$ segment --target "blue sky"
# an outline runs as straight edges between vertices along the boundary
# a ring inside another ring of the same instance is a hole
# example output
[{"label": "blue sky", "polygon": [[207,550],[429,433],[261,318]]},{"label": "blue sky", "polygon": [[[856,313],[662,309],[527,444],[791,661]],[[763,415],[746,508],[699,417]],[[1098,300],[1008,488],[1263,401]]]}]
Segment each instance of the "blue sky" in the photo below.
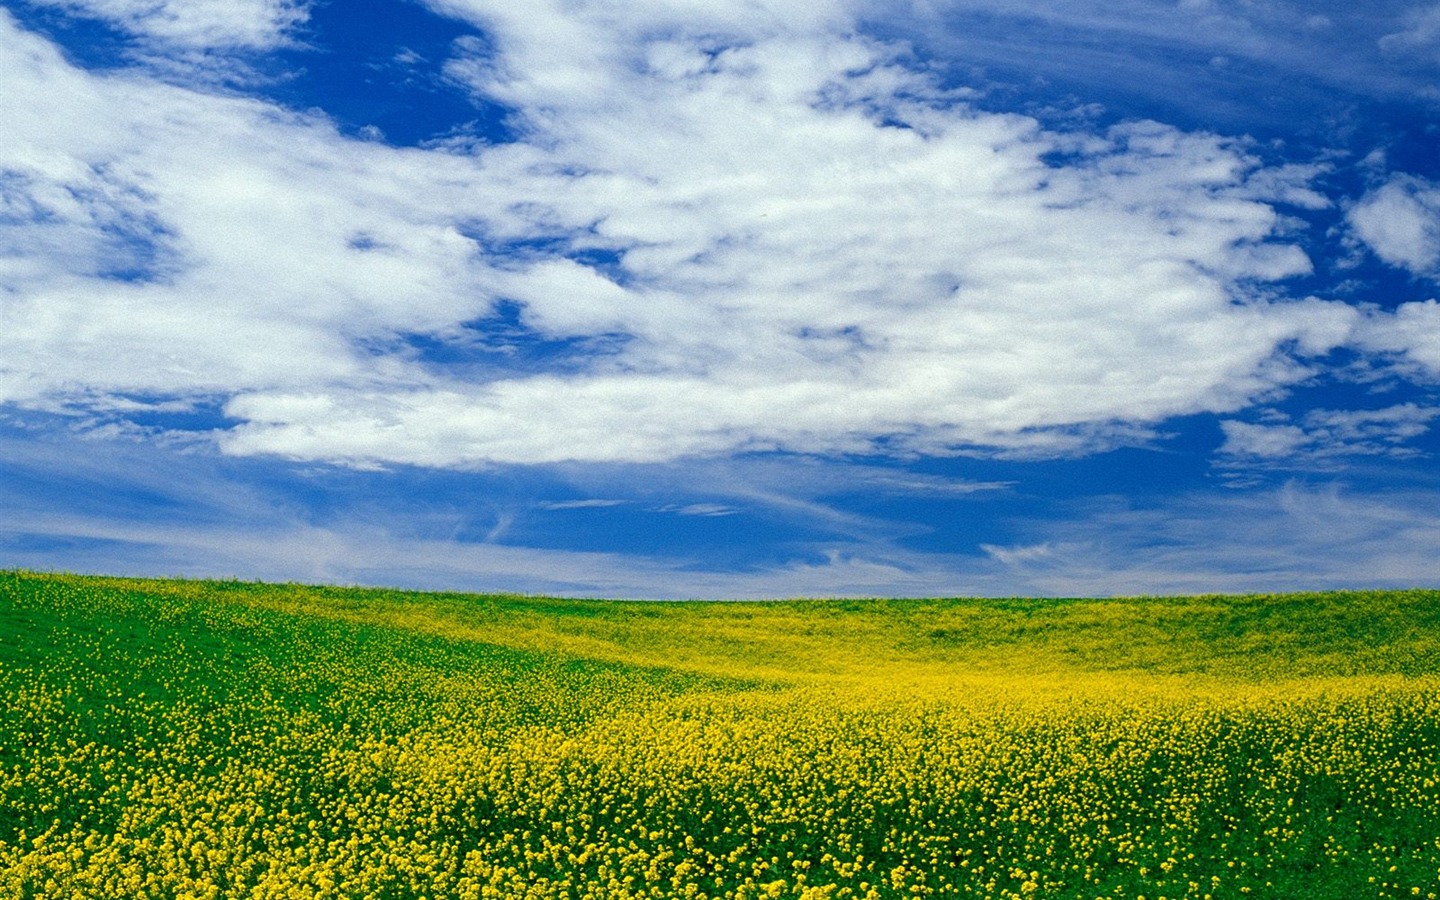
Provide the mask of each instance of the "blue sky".
[{"label": "blue sky", "polygon": [[884,4],[817,0],[392,0],[0,0],[0,566],[636,597],[848,595],[1091,595],[1434,585],[1440,575],[1440,303],[1440,4],[1171,0],[924,0]]}]

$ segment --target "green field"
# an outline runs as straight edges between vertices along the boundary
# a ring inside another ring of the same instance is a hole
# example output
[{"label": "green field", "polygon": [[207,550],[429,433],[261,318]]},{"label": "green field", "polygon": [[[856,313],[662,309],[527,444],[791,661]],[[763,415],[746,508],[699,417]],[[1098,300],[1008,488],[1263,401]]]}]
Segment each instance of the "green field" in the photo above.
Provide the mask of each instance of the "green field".
[{"label": "green field", "polygon": [[527,898],[733,897],[744,898],[1437,898],[1440,882],[1440,591],[1098,600],[918,600],[650,603],[422,593],[227,582],[153,581],[0,572],[0,898]]}]

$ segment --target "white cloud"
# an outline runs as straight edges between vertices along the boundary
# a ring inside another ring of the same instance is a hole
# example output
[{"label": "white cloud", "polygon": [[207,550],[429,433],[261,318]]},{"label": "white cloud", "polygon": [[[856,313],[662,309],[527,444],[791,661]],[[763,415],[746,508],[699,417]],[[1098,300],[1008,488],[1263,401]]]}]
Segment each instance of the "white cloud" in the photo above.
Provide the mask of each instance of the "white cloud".
[{"label": "white cloud", "polygon": [[[1272,302],[1254,284],[1310,271],[1304,252],[1280,240],[1272,199],[1313,204],[1303,172],[1262,169],[1241,143],[1142,121],[1086,137],[1049,133],[1028,117],[978,112],[905,61],[902,48],[857,36],[843,6],[819,4],[508,4],[455,0],[445,7],[491,29],[497,53],[454,60],[449,73],[520,112],[525,140],[495,147],[401,150],[341,137],[326,122],[249,100],[182,90],[134,74],[99,76],[70,69],[49,45],[0,17],[0,114],[10,133],[0,155],[9,220],[0,247],[6,353],[0,365],[0,401],[52,408],[110,404],[113,394],[175,400],[217,396],[240,425],[216,435],[226,452],[349,462],[467,467],[491,462],[658,461],[741,450],[1068,453],[1138,439],[1167,416],[1238,410],[1308,375],[1303,359],[1347,342],[1359,316],[1343,302]],[[544,339],[607,339],[610,350],[549,370],[544,362],[453,366],[420,357],[406,335],[469,348],[466,327],[503,298],[522,302],[522,323]],[[564,252],[521,259],[494,248],[542,240]],[[592,265],[584,250],[613,253],[615,265]]]},{"label": "white cloud", "polygon": [[1358,236],[1386,263],[1404,268],[1417,275],[1434,276],[1440,273],[1440,186],[1421,178],[1402,174],[1392,176],[1384,185],[1366,194],[1347,214],[1348,221]]},{"label": "white cloud", "polygon": [[1230,420],[1221,423],[1226,439],[1220,450],[1221,455],[1252,457],[1265,459],[1286,458],[1293,455],[1309,441],[1303,429],[1293,425],[1256,424]]},{"label": "white cloud", "polygon": [[34,0],[37,4],[60,8],[68,12],[101,19],[124,31],[160,44],[191,50],[263,50],[289,43],[289,32],[308,19],[308,2],[304,0]]},{"label": "white cloud", "polygon": [[1394,355],[1400,360],[1401,367],[1411,369],[1414,376],[1431,380],[1440,378],[1440,303],[1432,299],[1427,301],[1402,303],[1391,314],[1373,314],[1366,317],[1357,330],[1356,337],[1358,345],[1367,350]]},{"label": "white cloud", "polygon": [[1371,410],[1311,410],[1302,417],[1299,425],[1280,422],[1256,423],[1228,420],[1221,423],[1226,439],[1219,452],[1230,463],[1248,463],[1258,461],[1282,461],[1290,463],[1306,463],[1346,456],[1368,455],[1409,456],[1418,452],[1404,443],[1427,432],[1432,421],[1440,416],[1440,410],[1406,403],[1387,408]]},{"label": "white cloud", "polygon": [[489,308],[473,262],[475,247],[456,230],[469,207],[455,203],[454,194],[474,182],[475,163],[445,154],[422,155],[344,141],[324,122],[289,114],[263,103],[188,91],[129,75],[92,76],[72,69],[42,40],[18,31],[7,15],[0,15],[0,79],[8,86],[0,100],[9,135],[0,150],[0,184],[9,214],[0,226],[0,274],[6,354],[0,364],[0,399],[42,406],[75,403],[106,394],[223,395],[236,389],[393,380],[403,366],[363,351],[356,342],[403,330],[442,329]]},{"label": "white cloud", "polygon": [[662,508],[661,511],[672,512],[678,515],[687,516],[716,517],[735,515],[739,510],[722,504],[710,503],[695,503],[681,506],[671,506]]},{"label": "white cloud", "polygon": [[[555,459],[653,459],[773,445],[817,452],[866,449],[877,435],[925,451],[957,444],[1058,447],[1097,424],[1235,407],[1294,376],[1273,354],[1277,344],[1294,338],[1317,353],[1345,339],[1352,313],[1338,305],[1234,306],[1239,280],[1302,274],[1310,265],[1297,248],[1265,242],[1277,216],[1251,197],[1254,163],[1235,145],[1149,123],[1126,126],[1091,142],[1084,167],[1048,168],[1040,157],[1068,143],[1026,119],[941,106],[929,80],[898,65],[887,47],[826,33],[727,44],[710,34],[635,43],[617,8],[591,3],[555,21],[541,13],[473,3],[463,5],[496,32],[503,59],[451,67],[494,100],[544,113],[543,136],[491,155],[528,170],[566,173],[531,186],[529,196],[546,198],[543,224],[622,254],[620,283],[573,261],[547,261],[513,273],[502,290],[526,302],[529,323],[555,336],[618,332],[636,338],[613,370],[582,378],[538,378],[473,389],[456,386],[386,397],[386,415],[406,424],[388,437],[376,432],[373,411],[382,398],[353,395],[316,417],[291,420],[287,398],[239,397],[230,412],[254,423],[226,439],[231,451],[310,454],[349,435],[342,457],[375,453],[448,465],[473,457],[538,463]],[[544,435],[517,433],[503,425],[529,408],[552,410]],[[467,424],[468,441],[413,437],[439,421]],[[534,220],[505,223],[517,238],[536,234]],[[883,118],[910,122],[911,128],[880,127]],[[562,49],[579,44],[602,58]]]},{"label": "white cloud", "polygon": [[1388,54],[1406,55],[1420,53],[1432,53],[1437,43],[1440,43],[1440,6],[1427,5],[1414,7],[1404,18],[1402,28],[1379,38],[1378,43],[1381,50]]},{"label": "white cloud", "polygon": [[617,499],[608,499],[592,498],[566,501],[546,501],[538,504],[539,508],[549,511],[598,508],[607,508],[626,504],[628,501]]},{"label": "white cloud", "polygon": [[980,549],[986,554],[1002,564],[1007,566],[1032,563],[1055,556],[1057,548],[1048,542],[1038,544],[1014,546],[1008,547],[984,543],[980,544]]}]

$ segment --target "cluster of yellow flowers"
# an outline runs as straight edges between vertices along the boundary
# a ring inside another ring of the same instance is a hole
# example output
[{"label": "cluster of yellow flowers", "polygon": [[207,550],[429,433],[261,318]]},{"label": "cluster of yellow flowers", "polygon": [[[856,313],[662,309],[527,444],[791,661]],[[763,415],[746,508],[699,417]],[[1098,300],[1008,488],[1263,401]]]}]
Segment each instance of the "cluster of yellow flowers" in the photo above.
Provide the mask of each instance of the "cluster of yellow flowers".
[{"label": "cluster of yellow flowers", "polygon": [[[955,612],[945,627],[905,606],[757,604],[712,607],[558,604],[522,599],[407,598],[246,585],[138,582],[0,572],[0,897],[187,898],[865,898],[1437,898],[1440,885],[1440,679],[1400,667],[1394,647],[1362,666],[1328,646],[1244,667],[1218,637],[1210,655],[1186,646],[1183,666],[1147,663],[1155,647],[1137,638],[1121,665],[1107,665],[1083,629],[1070,629],[1077,653],[1064,652],[1064,631],[1034,621],[1034,608],[989,610],[1011,630],[959,643]],[[685,665],[657,666],[646,638],[666,621],[687,638]],[[1402,622],[1417,646],[1435,642],[1431,630]],[[1139,628],[1159,613],[1137,602]],[[546,634],[567,652],[540,652]]]}]

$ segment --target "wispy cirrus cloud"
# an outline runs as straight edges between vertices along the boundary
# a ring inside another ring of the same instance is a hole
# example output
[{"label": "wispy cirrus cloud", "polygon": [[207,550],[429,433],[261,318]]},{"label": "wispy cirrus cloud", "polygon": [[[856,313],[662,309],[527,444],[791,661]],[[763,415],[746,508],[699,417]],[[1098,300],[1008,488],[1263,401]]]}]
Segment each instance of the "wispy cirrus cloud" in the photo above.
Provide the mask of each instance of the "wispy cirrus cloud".
[{"label": "wispy cirrus cloud", "polygon": [[694,503],[685,505],[661,507],[660,512],[671,512],[677,515],[686,516],[698,516],[711,517],[735,515],[739,511],[733,507],[722,504],[712,503]]},{"label": "wispy cirrus cloud", "polygon": [[[1136,0],[1053,3],[1042,0],[939,0],[918,4],[924,25],[903,32],[920,44],[947,50],[944,54],[1014,84],[1026,73],[1078,88],[1106,86],[1111,97],[1143,96],[1176,110],[1198,110],[1223,120],[1295,129],[1286,105],[1244,98],[1244,91],[1274,91],[1277,77],[1283,77],[1291,97],[1318,106],[1323,95],[1337,90],[1373,98],[1396,98],[1429,91],[1439,64],[1430,49],[1434,39],[1434,9],[1405,0],[1378,0],[1360,7],[1335,0],[1243,2],[1224,0]],[[1323,124],[1345,127],[1342,120]]]},{"label": "wispy cirrus cloud", "polygon": [[[1290,482],[1278,488],[1218,495],[1183,493],[1144,504],[1116,496],[1078,499],[1034,520],[1012,516],[1011,537],[940,552],[915,549],[896,537],[915,530],[895,521],[818,534],[805,544],[735,566],[706,553],[644,548],[597,550],[524,545],[490,533],[501,523],[525,531],[523,517],[459,502],[453,509],[383,501],[384,490],[410,491],[408,481],[383,486],[393,475],[365,476],[365,490],[327,475],[297,489],[306,477],[269,472],[255,479],[255,462],[162,451],[143,443],[116,445],[98,456],[93,446],[49,437],[42,442],[0,436],[0,503],[8,513],[0,522],[0,552],[9,566],[118,574],[259,578],[477,591],[514,591],[643,598],[838,596],[1064,596],[1411,586],[1433,583],[1440,546],[1440,501],[1433,484],[1366,493],[1337,483]],[[676,485],[695,483],[676,472]]]},{"label": "wispy cirrus cloud", "polygon": [[1032,536],[1044,536],[1043,541],[985,548],[989,554],[1004,565],[1022,591],[1049,595],[1168,594],[1416,587],[1435,583],[1434,555],[1440,548],[1440,523],[1433,486],[1377,492],[1354,490],[1339,482],[1312,484],[1293,480],[1278,488],[1230,495],[1181,495],[1157,505],[1136,504],[1117,497],[1093,499],[1077,505],[1061,520],[1034,524]]},{"label": "wispy cirrus cloud", "polygon": [[1432,57],[1436,48],[1440,43],[1440,8],[1427,4],[1417,4],[1405,11],[1397,30],[1384,35],[1377,41],[1382,51],[1399,56],[1423,55]]},{"label": "wispy cirrus cloud", "polygon": [[629,501],[618,499],[587,498],[563,501],[544,501],[538,504],[539,508],[551,511],[581,509],[600,509],[623,505]]}]

